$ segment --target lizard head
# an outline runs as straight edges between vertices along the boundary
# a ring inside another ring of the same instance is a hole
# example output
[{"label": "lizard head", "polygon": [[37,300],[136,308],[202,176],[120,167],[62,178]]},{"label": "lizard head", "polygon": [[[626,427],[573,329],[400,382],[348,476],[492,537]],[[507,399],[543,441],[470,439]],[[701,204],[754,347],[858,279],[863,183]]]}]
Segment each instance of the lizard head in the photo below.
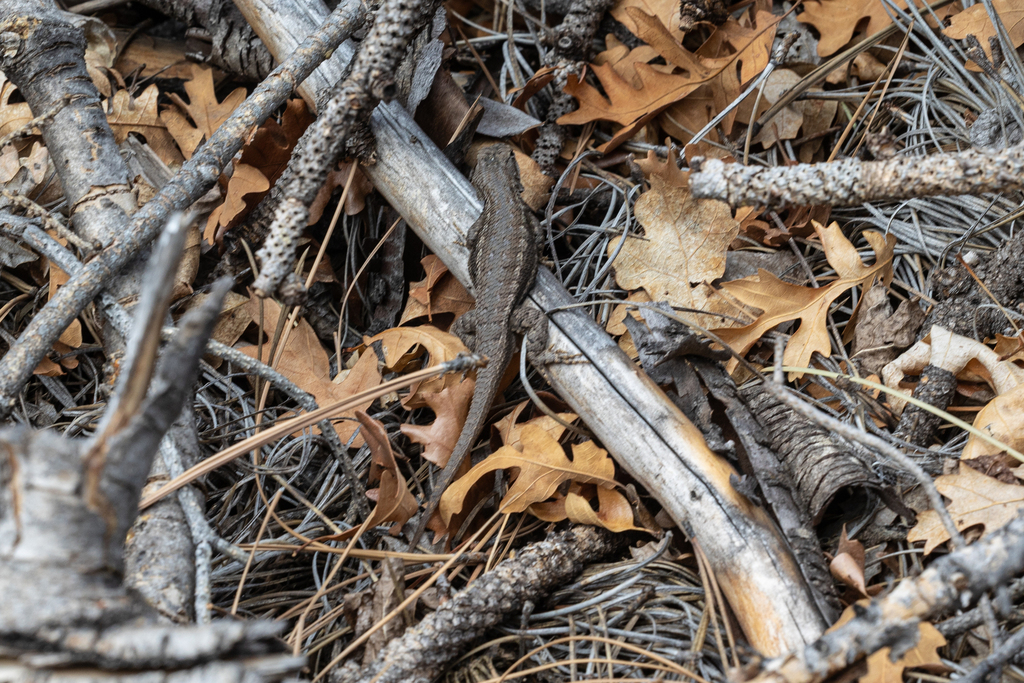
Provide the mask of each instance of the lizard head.
[{"label": "lizard head", "polygon": [[486,173],[492,176],[511,178],[515,183],[520,181],[519,169],[514,151],[509,145],[497,143],[482,148],[478,153],[474,176],[481,176]]}]

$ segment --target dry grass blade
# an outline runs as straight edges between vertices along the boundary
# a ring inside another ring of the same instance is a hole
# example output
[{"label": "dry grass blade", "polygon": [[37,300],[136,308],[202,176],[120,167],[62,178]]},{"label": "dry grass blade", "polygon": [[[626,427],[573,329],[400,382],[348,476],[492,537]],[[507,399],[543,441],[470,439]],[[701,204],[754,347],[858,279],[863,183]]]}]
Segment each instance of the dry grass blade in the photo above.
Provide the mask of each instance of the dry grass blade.
[{"label": "dry grass blade", "polygon": [[369,400],[373,400],[392,391],[409,386],[419,381],[450,372],[459,372],[469,368],[465,360],[461,362],[457,360],[421,370],[391,381],[338,402],[278,423],[265,431],[236,444],[194,466],[159,489],[142,499],[139,504],[139,509],[144,509],[200,477],[254,449],[263,446],[280,437],[298,431]]}]

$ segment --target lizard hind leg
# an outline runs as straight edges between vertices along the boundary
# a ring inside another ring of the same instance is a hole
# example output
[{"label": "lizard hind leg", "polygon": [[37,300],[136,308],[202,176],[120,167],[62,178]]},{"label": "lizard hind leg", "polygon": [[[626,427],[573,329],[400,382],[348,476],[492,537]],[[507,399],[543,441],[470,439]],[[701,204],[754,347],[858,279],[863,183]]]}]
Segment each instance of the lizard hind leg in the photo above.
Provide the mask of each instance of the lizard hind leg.
[{"label": "lizard hind leg", "polygon": [[547,348],[549,340],[548,325],[548,319],[542,311],[529,307],[523,306],[514,311],[511,320],[513,331],[526,337],[526,348],[527,356],[532,363],[545,365],[560,364],[582,364],[590,362],[583,353],[575,353]]},{"label": "lizard hind leg", "polygon": [[468,348],[469,350],[474,351],[476,347],[477,310],[472,309],[458,318],[450,327],[449,332],[459,337]]},{"label": "lizard hind leg", "polygon": [[526,346],[528,357],[532,360],[542,358],[548,353],[547,348],[549,339],[548,330],[548,320],[542,311],[526,306],[521,306],[513,311],[510,321],[512,329],[516,333],[526,336],[527,342]]}]

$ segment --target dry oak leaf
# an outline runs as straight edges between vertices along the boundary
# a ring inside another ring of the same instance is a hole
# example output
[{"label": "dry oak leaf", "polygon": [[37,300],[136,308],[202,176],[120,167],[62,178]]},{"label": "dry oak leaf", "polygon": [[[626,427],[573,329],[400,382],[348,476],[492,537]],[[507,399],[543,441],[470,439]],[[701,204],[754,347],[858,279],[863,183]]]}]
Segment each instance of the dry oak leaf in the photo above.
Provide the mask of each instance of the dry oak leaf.
[{"label": "dry oak leaf", "polygon": [[[948,37],[961,41],[968,35],[973,35],[978,39],[990,61],[992,57],[989,39],[997,35],[983,3],[978,3],[952,16],[948,27],[941,32]],[[1016,0],[993,0],[993,7],[1004,26],[1013,45],[1019,48],[1024,42],[1024,4]],[[980,71],[980,67],[970,61],[967,67]]]},{"label": "dry oak leaf", "polygon": [[361,428],[361,433],[371,451],[371,464],[369,479],[371,483],[379,482],[378,488],[366,490],[366,495],[377,503],[362,526],[365,530],[389,522],[394,522],[389,534],[396,537],[400,532],[402,527],[417,511],[418,503],[398,469],[396,460],[385,429],[382,424],[362,411],[356,411],[355,415]]},{"label": "dry oak leaf", "polygon": [[[760,73],[769,58],[770,40],[766,43],[757,28],[732,20],[724,23],[694,54],[706,62],[728,60],[739,46],[748,46],[747,53],[740,63],[740,69],[724,69],[684,99],[668,108],[658,119],[658,124],[670,135],[683,142],[689,142],[695,132],[702,129],[719,112],[724,110],[739,96],[742,85]],[[730,135],[735,121],[750,122],[755,97],[747,97],[739,107],[729,112],[709,135],[708,140],[717,140],[718,128]],[[664,33],[645,31],[645,39],[653,41],[651,45],[662,45],[667,50]],[[758,27],[771,20],[759,16]],[[761,111],[768,106],[762,98]],[[714,156],[720,156],[722,152],[718,151]]]},{"label": "dry oak leaf", "polygon": [[[160,119],[177,142],[185,159],[190,159],[195,150],[204,139],[209,139],[215,131],[246,98],[245,88],[238,88],[233,91],[221,102],[217,101],[211,68],[204,65],[193,65],[192,78],[183,85],[189,97],[188,104],[176,96],[172,97],[178,108],[169,108],[160,114]],[[191,124],[186,117],[185,113],[192,119]]]},{"label": "dry oak leaf", "polygon": [[7,79],[5,75],[0,70],[0,138],[20,129],[34,118],[27,102],[10,103],[11,97],[18,88]]},{"label": "dry oak leaf", "polygon": [[623,77],[608,63],[591,65],[607,96],[570,73],[564,90],[579,101],[578,109],[559,118],[559,124],[582,124],[599,120],[613,121],[623,126],[610,141],[600,147],[601,151],[608,151],[631,137],[650,120],[706,83],[710,83],[722,76],[723,102],[727,103],[739,92],[741,85],[761,72],[768,62],[777,24],[782,19],[767,12],[756,12],[756,28],[743,27],[733,18],[718,28],[707,41],[717,54],[723,50],[729,53],[724,56],[711,58],[687,51],[659,20],[634,7],[626,10],[637,26],[637,36],[657,50],[667,63],[684,73],[665,73],[649,64],[635,63],[636,75],[640,82],[639,89]]},{"label": "dry oak leaf", "polygon": [[[951,501],[947,509],[957,529],[961,531],[976,525],[982,525],[987,533],[1006,525],[1024,506],[1024,486],[1006,484],[962,464],[958,474],[938,476],[935,480],[935,486],[940,493]],[[951,538],[934,510],[929,510],[918,515],[918,524],[908,532],[908,542],[925,541],[924,551],[926,555]]]},{"label": "dry oak leaf", "polygon": [[[376,357],[372,352],[362,354],[353,368],[343,375],[339,373],[340,382],[331,381],[329,358],[310,324],[304,318],[298,318],[285,343],[278,348],[278,362],[271,364],[269,354],[272,345],[267,340],[262,347],[262,355],[256,345],[240,346],[239,351],[273,366],[301,389],[312,395],[320,406],[329,405],[379,385],[382,380]],[[267,298],[264,302],[264,331],[272,333],[275,329],[282,308],[275,302]],[[357,425],[352,419],[336,421],[335,426],[340,438],[344,443],[356,432]],[[248,304],[248,311],[251,319],[259,321],[259,300],[254,298]],[[341,416],[350,418],[354,417],[354,410],[366,410],[373,401],[367,401]],[[361,445],[363,438],[357,437],[353,445]]]},{"label": "dry oak leaf", "polygon": [[[319,221],[336,188],[344,188],[351,171],[351,163],[343,162],[338,164],[338,168],[329,173],[323,185],[318,191],[309,208],[309,216],[307,225],[313,225]],[[360,213],[365,207],[365,199],[374,189],[372,183],[361,169],[357,167],[350,190],[345,199],[345,214],[351,216]],[[285,157],[285,163],[289,157]]]},{"label": "dry oak leaf", "polygon": [[[402,372],[414,364],[416,369],[422,366],[433,365],[454,359],[458,354],[468,352],[467,348],[459,337],[429,325],[422,325],[414,327],[400,327],[388,329],[371,338],[364,338],[364,345],[368,347],[378,343],[384,358],[383,364],[389,369],[395,372]],[[422,395],[439,392],[445,388],[452,387],[463,381],[462,376],[451,372],[441,377],[435,377],[413,385],[401,403],[408,409],[423,407],[428,405]],[[428,359],[422,359],[425,352]]]},{"label": "dry oak leaf", "polygon": [[[902,683],[904,670],[908,668],[923,668],[938,672],[947,671],[938,654],[937,649],[946,645],[946,640],[932,624],[923,621],[918,623],[918,639],[916,644],[894,663],[890,658],[891,648],[886,647],[874,653],[866,659],[867,673],[858,679],[859,683]],[[850,605],[844,611],[835,624],[826,631],[832,632],[855,617],[855,605]],[[870,602],[865,599],[855,604],[865,606]]]},{"label": "dry oak leaf", "polygon": [[[726,251],[739,232],[739,223],[733,219],[729,207],[721,201],[692,198],[688,188],[670,181],[673,171],[666,168],[665,173],[655,172],[650,177],[651,188],[635,202],[635,215],[645,231],[645,237],[626,236],[620,250],[621,237],[611,241],[608,248],[609,255],[619,254],[615,259],[615,276],[620,287],[630,290],[643,288],[651,299],[698,310],[735,313],[706,285],[724,273]],[[719,317],[703,319],[698,315],[699,323],[706,326],[722,323]]]},{"label": "dry oak leaf", "polygon": [[591,442],[572,446],[573,458],[570,462],[561,445],[549,433],[539,426],[527,424],[522,431],[522,451],[512,446],[504,446],[471,469],[468,474],[454,482],[441,497],[440,512],[447,526],[453,515],[462,510],[464,500],[477,481],[484,475],[496,470],[517,469],[518,473],[513,484],[500,503],[502,513],[523,512],[536,503],[544,502],[553,496],[561,483],[571,481],[614,487],[614,463],[604,450],[598,448]]},{"label": "dry oak leaf", "polygon": [[[991,436],[1006,446],[1019,452],[1024,450],[1024,383],[1007,392],[1000,394],[986,404],[976,415],[973,426]],[[1003,452],[1000,448],[971,434],[961,454],[961,459],[971,459]]]},{"label": "dry oak leaf", "polygon": [[445,264],[435,255],[429,255],[420,260],[426,274],[423,280],[410,283],[408,299],[400,320],[400,325],[417,318],[426,317],[430,321],[434,315],[453,313],[457,317],[472,309],[475,300],[450,272]]},{"label": "dry oak leaf", "polygon": [[435,420],[429,425],[400,424],[400,431],[413,442],[421,444],[423,448],[422,457],[440,467],[446,465],[463,429],[469,409],[475,385],[475,381],[464,381],[453,386],[444,388],[439,392],[420,392],[419,397],[435,414]]},{"label": "dry oak leaf", "polygon": [[155,83],[147,87],[137,98],[132,98],[126,90],[119,90],[107,102],[107,119],[114,133],[116,142],[120,144],[124,141],[129,133],[137,133],[143,136],[148,144],[161,160],[169,166],[181,165],[182,158],[174,139],[168,131],[166,125],[159,116],[158,107],[159,92]]},{"label": "dry oak leaf", "polygon": [[[799,320],[801,324],[791,337],[785,351],[784,362],[787,366],[807,367],[815,350],[827,358],[830,354],[831,345],[826,325],[830,306],[842,294],[856,285],[871,285],[875,280],[887,285],[892,277],[892,261],[896,238],[891,235],[885,236],[875,231],[865,231],[863,235],[875,252],[875,262],[871,265],[864,264],[854,246],[843,234],[837,222],[826,228],[815,222],[827,259],[838,275],[838,279],[820,288],[803,287],[785,282],[767,270],[760,269],[758,275],[722,284],[723,289],[744,304],[763,311],[750,325],[715,330],[722,340],[740,354],[745,354],[765,333],[784,322]],[[728,365],[730,373],[738,363],[733,358]]]},{"label": "dry oak leaf", "polygon": [[[648,64],[661,56],[650,45],[642,44],[632,49],[627,45],[618,40],[613,34],[607,34],[606,39],[607,49],[594,57],[593,64],[598,65],[609,65],[624,79],[638,88],[642,85],[636,72],[636,63]],[[671,72],[673,67],[669,65],[653,65],[655,69],[664,72]]]},{"label": "dry oak leaf", "polygon": [[[271,118],[258,128],[252,138],[242,150],[240,162],[256,167],[273,184],[280,177],[287,165],[297,141],[314,119],[304,100],[297,98],[288,101],[280,123]],[[232,96],[240,91],[244,94],[244,90],[238,89],[224,102],[225,108]]]},{"label": "dry oak leaf", "polygon": [[[234,164],[232,176],[228,181],[223,204],[214,209],[209,217],[202,238],[211,245],[219,241],[227,230],[238,221],[234,219],[243,217],[258,201],[269,188],[270,183],[260,170],[243,163]],[[251,199],[254,194],[257,199]]]},{"label": "dry oak leaf", "polygon": [[637,25],[633,19],[630,9],[635,8],[649,15],[656,17],[678,40],[682,40],[685,34],[678,27],[680,15],[680,0],[618,0],[610,10],[610,14],[618,21],[623,24],[633,33],[637,35]]},{"label": "dry oak leaf", "polygon": [[[819,31],[818,55],[824,57],[832,54],[848,43],[863,20],[867,20],[864,29],[866,35],[871,35],[887,27],[892,22],[881,0],[807,0],[804,4],[804,11],[797,16],[797,20],[814,26]],[[896,0],[896,4],[901,10],[906,8],[906,0]]]},{"label": "dry oak leaf", "polygon": [[865,574],[865,549],[860,541],[848,539],[845,523],[842,530],[836,555],[830,563],[829,568],[833,577],[855,590],[864,597],[869,597],[867,592]]},{"label": "dry oak leaf", "polygon": [[[528,407],[533,405],[532,401],[526,400],[515,406],[511,412],[496,422],[495,425],[503,445],[521,448],[523,429],[528,425],[533,425],[539,427],[545,431],[554,439],[560,439],[566,428],[547,415],[541,415],[522,423],[517,422],[523,411]],[[556,413],[565,422],[572,423],[578,416],[574,413],[568,412]]]},{"label": "dry oak leaf", "polygon": [[[531,505],[528,511],[545,522],[556,522],[567,520],[572,522],[602,527],[616,533],[632,530],[643,531],[648,530],[634,525],[634,513],[626,497],[618,491],[600,486],[587,485],[583,486],[572,482],[567,493],[553,501]],[[590,501],[597,497],[598,509],[594,510]]]}]

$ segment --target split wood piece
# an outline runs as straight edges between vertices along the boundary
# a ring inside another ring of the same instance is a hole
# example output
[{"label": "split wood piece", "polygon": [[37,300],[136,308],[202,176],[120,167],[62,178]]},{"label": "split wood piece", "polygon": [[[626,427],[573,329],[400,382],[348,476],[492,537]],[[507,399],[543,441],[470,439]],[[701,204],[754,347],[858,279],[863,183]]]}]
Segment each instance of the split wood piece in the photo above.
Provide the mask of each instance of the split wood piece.
[{"label": "split wood piece", "polygon": [[[330,12],[323,0],[236,0],[236,5],[250,25],[276,59],[280,60],[293,52],[306,37],[317,29]],[[352,43],[346,43],[344,47],[336,51],[326,60],[299,86],[298,91],[315,112],[319,93],[328,91],[341,80],[352,56]]]},{"label": "split wood piece", "polygon": [[1024,189],[1024,144],[998,150],[971,149],[963,152],[922,156],[901,156],[879,161],[844,160],[833,162],[767,168],[724,162],[718,159],[695,158],[691,163],[690,187],[694,197],[719,199],[735,207],[758,206],[773,208],[821,205],[854,206],[869,202],[911,199],[937,195],[952,196],[1007,192]]},{"label": "split wood piece", "polygon": [[[550,314],[551,349],[560,354],[582,354],[589,363],[549,365],[541,370],[622,467],[654,495],[677,523],[700,543],[750,643],[763,654],[777,653],[801,646],[817,638],[827,627],[788,547],[765,513],[733,489],[729,478],[737,473],[730,465],[709,450],[699,432],[653,382],[634,365],[605,331],[583,312],[575,309]],[[482,209],[473,188],[399,105],[380,105],[371,117],[371,128],[377,142],[378,162],[365,168],[375,186],[464,285],[471,288],[465,236]],[[542,268],[527,303],[548,311],[574,302],[551,272]]]},{"label": "split wood piece", "polygon": [[722,365],[703,359],[696,359],[693,365],[710,394],[723,405],[726,417],[743,447],[750,467],[764,497],[790,544],[821,611],[829,623],[834,623],[842,611],[838,595],[807,507],[795,485],[792,477],[779,477],[778,473],[784,471],[778,454],[768,446],[771,441],[764,427],[741,397],[737,387]]},{"label": "split wood piece", "polygon": [[1001,587],[1024,570],[1024,514],[1020,514],[1007,525],[970,546],[965,547],[937,560],[918,577],[905,579],[890,593],[859,610],[855,618],[811,644],[778,658],[762,662],[759,668],[746,672],[746,680],[756,683],[820,683],[880,649],[890,647],[894,653],[905,652],[916,644],[919,632],[918,621],[936,616],[947,610],[967,607],[976,602],[988,591]]},{"label": "split wood piece", "polygon": [[538,602],[552,590],[573,578],[589,564],[598,560],[624,544],[624,537],[594,527],[575,526],[543,541],[529,545],[478,578],[397,639],[390,642],[369,666],[361,667],[352,660],[331,680],[341,683],[429,683],[437,678],[451,660],[465,652],[471,644],[506,617],[521,610],[527,601]]}]

